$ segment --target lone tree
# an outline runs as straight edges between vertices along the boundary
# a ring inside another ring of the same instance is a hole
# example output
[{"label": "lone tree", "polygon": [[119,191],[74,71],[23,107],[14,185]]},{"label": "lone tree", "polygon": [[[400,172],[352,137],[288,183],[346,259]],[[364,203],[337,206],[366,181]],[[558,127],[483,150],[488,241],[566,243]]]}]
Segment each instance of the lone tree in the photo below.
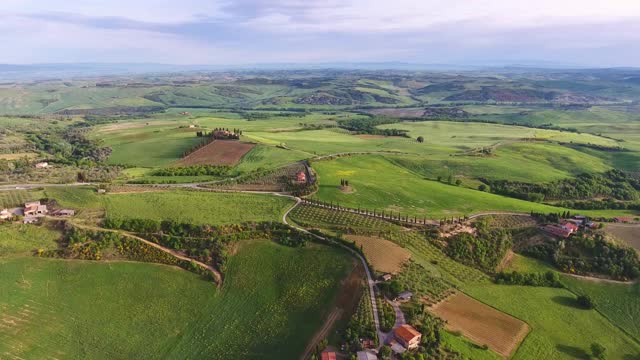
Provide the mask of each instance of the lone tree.
[{"label": "lone tree", "polygon": [[590,296],[586,295],[579,295],[577,298],[577,302],[579,306],[585,309],[593,309],[595,306],[593,301]]},{"label": "lone tree", "polygon": [[424,142],[424,137],[422,136],[418,136],[417,138],[417,142],[422,143]]},{"label": "lone tree", "polygon": [[591,347],[592,356],[596,359],[602,360],[606,359],[606,354],[605,356],[606,349],[605,347],[598,343],[592,343],[590,349]]},{"label": "lone tree", "polygon": [[483,191],[483,192],[487,190],[487,186],[484,184],[480,184],[478,188],[479,191]]},{"label": "lone tree", "polygon": [[459,179],[458,178],[455,182],[456,186],[460,186],[462,183],[463,182]]}]

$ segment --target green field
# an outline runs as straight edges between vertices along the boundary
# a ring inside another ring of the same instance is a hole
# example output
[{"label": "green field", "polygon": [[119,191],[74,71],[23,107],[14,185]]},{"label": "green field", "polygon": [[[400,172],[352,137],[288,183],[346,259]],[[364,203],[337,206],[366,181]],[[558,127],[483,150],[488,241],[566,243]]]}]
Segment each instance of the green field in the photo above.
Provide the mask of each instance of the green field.
[{"label": "green field", "polygon": [[572,291],[578,294],[588,294],[594,301],[598,310],[615,324],[619,326],[640,341],[640,323],[636,320],[640,318],[640,284],[637,283],[632,285],[598,282],[591,282],[567,276],[563,276],[562,281]]},{"label": "green field", "polygon": [[[351,156],[329,161],[318,161],[313,164],[314,169],[318,172],[320,184],[319,190],[315,196],[320,200],[337,203],[346,207],[385,210],[412,216],[435,218],[466,215],[488,211],[545,212],[560,212],[564,209],[537,203],[525,201],[424,179],[416,174],[395,165],[381,156]],[[610,211],[582,211],[586,214],[593,215],[611,216],[629,212],[608,210]],[[340,179],[347,179],[353,191],[344,193],[340,188]]]},{"label": "green field", "polygon": [[18,224],[12,224],[6,223],[0,225],[0,257],[6,256],[25,255],[31,255],[36,250],[40,249],[47,250],[54,249],[58,246],[55,241],[61,237],[61,233],[50,230],[42,226],[38,226]]},{"label": "green field", "polygon": [[[400,212],[406,215],[426,216],[430,218],[439,218],[449,216],[455,216],[493,210],[530,212],[531,210],[548,212],[557,210],[549,206],[500,196],[492,194],[423,179],[415,174],[393,164],[382,157],[376,156],[353,156],[330,161],[315,162],[314,167],[318,173],[320,181],[320,188],[316,196],[321,200],[337,202],[344,206]],[[351,194],[343,192],[339,189],[340,179],[347,179],[354,190]]]},{"label": "green field", "polygon": [[471,342],[462,336],[457,336],[447,331],[442,331],[442,341],[445,346],[461,354],[465,359],[480,360],[497,360],[502,358],[494,352],[489,350],[484,350],[479,346]]},{"label": "green field", "polygon": [[135,166],[148,167],[166,166],[180,159],[183,152],[198,144],[202,139],[195,136],[196,129],[180,128],[176,126],[168,126],[163,122],[150,122],[148,126],[142,122],[132,123],[138,127],[127,128],[128,124],[122,124],[110,125],[109,131],[103,130],[93,135],[104,140],[105,144],[111,146],[113,151],[108,161],[112,164],[123,164]]},{"label": "green field", "polygon": [[188,223],[217,225],[253,221],[281,221],[283,213],[293,205],[293,201],[287,198],[274,196],[233,193],[222,193],[195,191],[177,191],[166,192],[128,193],[106,195],[103,199],[108,217],[119,218],[136,218],[156,220],[173,220]]},{"label": "green field", "polygon": [[622,332],[596,311],[577,308],[575,302],[575,295],[565,289],[519,286],[493,285],[467,286],[464,291],[479,300],[526,322],[531,327],[531,331],[515,354],[513,359],[565,359],[586,358],[591,344],[595,342],[602,344],[607,350],[607,359],[631,359],[640,352],[640,344]]},{"label": "green field", "polygon": [[29,358],[108,359],[207,358],[211,359],[254,358],[277,359],[298,357],[323,320],[337,292],[340,281],[352,267],[352,260],[341,250],[315,245],[301,249],[288,248],[269,242],[250,241],[242,244],[237,254],[231,258],[223,288],[219,290],[211,283],[199,279],[196,275],[177,268],[141,263],[72,261],[31,258],[0,258],[0,307],[6,320],[0,330],[0,353],[9,358]]},{"label": "green field", "polygon": [[436,155],[427,157],[404,155],[392,155],[386,156],[396,164],[434,180],[439,176],[445,179],[450,175],[463,180],[482,178],[497,180],[506,180],[530,182],[548,182],[571,177],[584,172],[603,172],[611,168],[603,159],[560,145],[549,143],[530,143],[523,142],[509,144],[497,147],[492,156],[460,156]]}]

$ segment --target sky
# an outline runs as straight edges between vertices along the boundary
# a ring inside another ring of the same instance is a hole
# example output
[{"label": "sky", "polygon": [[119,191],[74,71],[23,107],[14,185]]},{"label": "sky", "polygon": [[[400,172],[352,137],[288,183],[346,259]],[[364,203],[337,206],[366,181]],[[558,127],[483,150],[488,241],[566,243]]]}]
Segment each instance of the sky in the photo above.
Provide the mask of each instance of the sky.
[{"label": "sky", "polygon": [[0,0],[0,63],[15,64],[96,62],[101,63],[144,63],[216,65],[242,65],[280,63],[399,62],[426,64],[486,65],[535,64],[599,67],[640,66],[640,0],[311,0],[33,0]]}]

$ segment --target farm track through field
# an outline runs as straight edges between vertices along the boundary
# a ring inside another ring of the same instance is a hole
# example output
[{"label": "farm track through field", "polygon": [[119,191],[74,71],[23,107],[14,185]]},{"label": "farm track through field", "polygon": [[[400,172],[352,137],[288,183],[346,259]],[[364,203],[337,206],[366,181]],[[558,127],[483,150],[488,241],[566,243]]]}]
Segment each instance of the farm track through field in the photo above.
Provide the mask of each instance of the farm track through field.
[{"label": "farm track through field", "polygon": [[222,276],[218,270],[212,266],[182,255],[175,251],[171,249],[166,248],[160,245],[125,231],[112,229],[107,229],[94,226],[84,225],[73,223],[71,223],[75,226],[79,228],[84,229],[95,231],[102,231],[115,233],[135,239],[171,255],[181,260],[192,262],[203,268],[207,269],[209,271],[213,274],[215,281],[218,287],[220,287],[222,283]]},{"label": "farm track through field", "polygon": [[[342,244],[333,242],[356,256],[361,261],[367,276],[367,282],[371,302],[375,328],[377,333],[380,346],[384,343],[385,335],[381,330],[376,301],[375,288],[375,282],[367,263],[363,256],[354,250]],[[327,242],[332,242],[328,239],[310,232],[303,228],[290,224],[287,220],[288,215],[303,202],[299,197],[293,197],[297,202],[284,214],[282,219],[284,223],[298,230],[311,235],[320,240]]]}]

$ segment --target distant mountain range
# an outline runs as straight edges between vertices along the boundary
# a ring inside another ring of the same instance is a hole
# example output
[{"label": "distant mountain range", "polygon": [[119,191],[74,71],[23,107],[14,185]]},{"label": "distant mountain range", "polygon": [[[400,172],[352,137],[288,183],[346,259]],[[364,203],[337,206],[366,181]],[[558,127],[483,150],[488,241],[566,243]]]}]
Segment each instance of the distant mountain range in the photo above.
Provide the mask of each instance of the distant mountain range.
[{"label": "distant mountain range", "polygon": [[[340,70],[387,70],[410,71],[478,71],[503,72],[532,72],[596,70],[571,65],[543,62],[526,62],[510,65],[470,65],[448,64],[429,64],[398,62],[329,62],[325,63],[273,63],[234,65],[180,65],[149,63],[70,63],[36,64],[21,65],[17,64],[0,64],[0,80],[27,80],[78,77],[86,77],[116,75],[133,75],[161,73],[240,71],[248,71],[305,70],[335,69]],[[638,70],[638,68],[612,68],[606,70]],[[601,71],[606,69],[596,69]]]}]

